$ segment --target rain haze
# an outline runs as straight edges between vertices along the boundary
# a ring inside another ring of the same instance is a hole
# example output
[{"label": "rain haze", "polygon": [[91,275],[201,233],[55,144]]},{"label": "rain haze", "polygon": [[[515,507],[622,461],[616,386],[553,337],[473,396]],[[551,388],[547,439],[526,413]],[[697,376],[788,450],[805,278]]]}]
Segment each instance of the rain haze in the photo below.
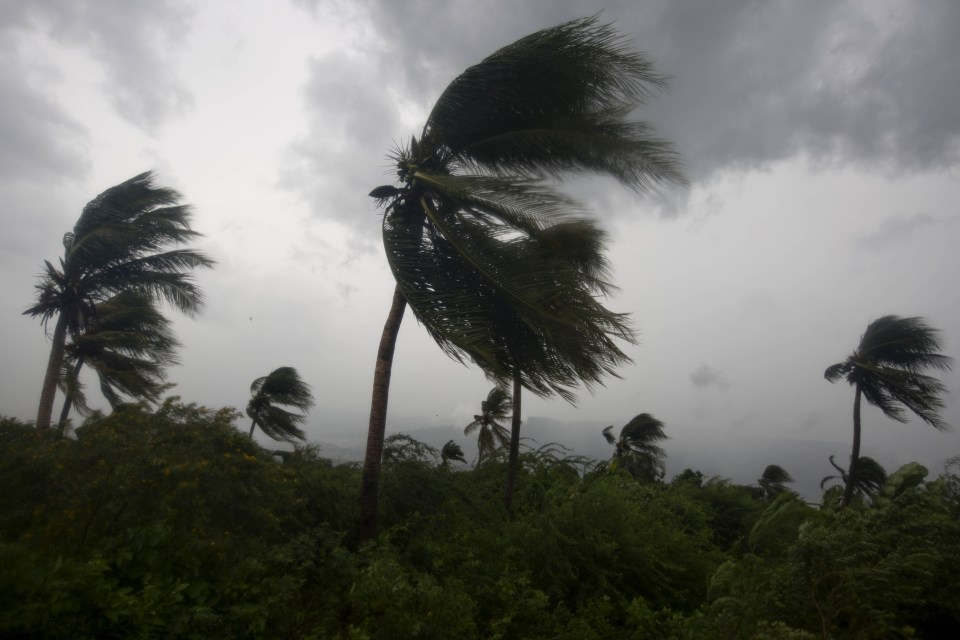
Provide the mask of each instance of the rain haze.
[{"label": "rain haze", "polygon": [[[462,69],[529,32],[599,12],[671,78],[670,90],[654,97],[637,115],[674,143],[686,164],[691,186],[641,197],[605,180],[582,177],[566,185],[612,236],[608,255],[620,290],[606,302],[611,309],[630,313],[641,342],[627,351],[635,363],[572,404],[525,395],[523,413],[531,438],[559,441],[595,457],[610,453],[599,431],[647,411],[666,423],[669,476],[688,467],[753,483],[768,463],[784,466],[807,493],[829,472],[828,454],[845,462],[851,433],[852,389],[824,381],[823,370],[852,352],[868,322],[882,315],[923,316],[941,331],[944,354],[958,355],[960,241],[960,2],[638,1],[326,1],[33,0],[0,2],[0,194],[6,231],[0,238],[4,364],[0,372],[0,414],[34,419],[50,342],[37,320],[25,316],[42,263],[62,256],[61,235],[71,229],[85,203],[107,188],[148,169],[193,205],[199,248],[217,261],[215,269],[195,274],[207,298],[202,314],[189,319],[167,308],[183,347],[169,377],[182,399],[212,407],[245,407],[251,381],[281,366],[295,366],[317,397],[306,432],[333,452],[359,450],[365,438],[375,354],[394,285],[380,242],[380,216],[367,192],[394,179],[385,155],[397,142],[418,134],[435,98]],[[448,360],[408,313],[395,358],[387,429],[467,442],[461,434],[491,386],[478,369]],[[863,450],[890,470],[916,459],[938,474],[945,459],[960,453],[960,437],[915,421],[902,425],[866,409]],[[945,420],[960,428],[957,372],[948,372]],[[93,406],[105,407],[92,380],[86,380]]]}]

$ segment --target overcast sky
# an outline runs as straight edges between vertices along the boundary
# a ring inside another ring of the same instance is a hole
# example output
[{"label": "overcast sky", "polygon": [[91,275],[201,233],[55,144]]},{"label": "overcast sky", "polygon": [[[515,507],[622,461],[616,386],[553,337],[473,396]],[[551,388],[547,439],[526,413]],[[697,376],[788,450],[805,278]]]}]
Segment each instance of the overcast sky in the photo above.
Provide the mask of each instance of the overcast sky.
[{"label": "overcast sky", "polygon": [[[175,318],[183,362],[170,373],[182,398],[214,407],[246,405],[251,381],[279,366],[296,366],[318,399],[307,430],[314,440],[349,427],[364,435],[375,354],[393,287],[369,190],[388,181],[386,151],[418,131],[435,98],[462,69],[527,33],[599,11],[672,78],[671,88],[638,114],[675,143],[687,165],[692,187],[643,198],[602,180],[579,180],[571,187],[613,235],[610,257],[620,291],[607,306],[631,313],[642,343],[628,351],[636,363],[573,407],[560,400],[525,399],[525,415],[618,426],[644,411],[665,421],[673,447],[741,446],[766,436],[836,442],[839,460],[847,457],[853,390],[824,381],[823,370],[852,351],[868,321],[884,314],[921,315],[942,330],[945,352],[956,357],[960,343],[959,254],[960,226],[960,3],[952,1],[676,1],[326,0],[1,0],[0,10],[0,195],[5,231],[0,236],[0,319],[5,354],[0,372],[0,414],[34,419],[49,343],[37,321],[23,315],[44,259],[55,260],[84,204],[105,189],[149,168],[195,206],[194,227],[205,235],[198,246],[219,262],[215,270],[197,274],[208,302],[198,319]],[[391,415],[464,427],[491,386],[478,370],[447,360],[409,314],[400,333],[391,396]],[[920,422],[900,425],[867,410],[863,446],[889,467],[919,458],[939,472],[942,459],[960,453],[960,435],[939,433]],[[947,420],[960,428],[957,373],[947,375]],[[790,467],[790,449],[764,462]]]}]

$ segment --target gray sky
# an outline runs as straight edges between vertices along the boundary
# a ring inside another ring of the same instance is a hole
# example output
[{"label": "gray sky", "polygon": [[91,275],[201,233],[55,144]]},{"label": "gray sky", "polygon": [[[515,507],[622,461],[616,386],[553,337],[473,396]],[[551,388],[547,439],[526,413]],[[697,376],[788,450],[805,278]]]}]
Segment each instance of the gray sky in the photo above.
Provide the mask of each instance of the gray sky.
[{"label": "gray sky", "polygon": [[[685,461],[772,437],[835,442],[839,460],[847,457],[852,391],[823,381],[823,369],[849,354],[869,320],[888,313],[925,316],[942,331],[947,354],[957,355],[960,327],[957,293],[960,181],[960,3],[872,1],[532,1],[218,0],[5,0],[0,5],[0,195],[7,230],[0,238],[0,320],[6,355],[0,375],[0,414],[34,418],[49,343],[37,321],[24,316],[42,260],[61,255],[61,240],[86,202],[108,187],[150,168],[194,205],[201,247],[219,262],[217,269],[197,275],[209,302],[199,319],[175,318],[183,364],[170,372],[182,398],[215,407],[245,405],[251,380],[279,366],[295,366],[318,397],[308,433],[316,440],[349,428],[363,436],[375,354],[393,285],[380,245],[379,218],[367,191],[388,181],[385,154],[394,142],[418,132],[435,98],[462,69],[528,32],[600,11],[672,78],[671,91],[652,100],[642,115],[679,148],[693,181],[690,189],[641,198],[602,180],[580,180],[570,186],[612,234],[610,257],[621,290],[608,306],[632,313],[642,343],[629,351],[636,363],[573,407],[560,400],[525,399],[525,414],[606,426],[648,411],[664,421]],[[447,360],[408,314],[400,334],[391,397],[391,416],[424,416],[424,423],[466,425],[491,387],[481,373]],[[863,445],[887,467],[920,458],[937,472],[944,457],[960,454],[960,438],[917,423],[900,425],[868,410]],[[792,469],[789,446],[752,466],[779,463],[797,476],[822,477],[830,468]],[[947,420],[960,428],[956,373],[947,375]]]}]

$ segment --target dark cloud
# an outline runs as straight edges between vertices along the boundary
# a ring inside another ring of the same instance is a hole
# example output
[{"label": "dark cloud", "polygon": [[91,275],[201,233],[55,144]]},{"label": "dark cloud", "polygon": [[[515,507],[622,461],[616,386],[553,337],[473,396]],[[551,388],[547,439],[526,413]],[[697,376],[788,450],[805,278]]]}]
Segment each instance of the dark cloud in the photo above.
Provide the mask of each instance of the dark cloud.
[{"label": "dark cloud", "polygon": [[[774,162],[799,157],[828,165],[850,163],[881,167],[888,172],[954,166],[960,158],[960,67],[954,63],[960,56],[960,4],[949,0],[927,2],[920,11],[897,3],[813,1],[805,2],[744,0],[669,2],[658,0],[637,2],[608,2],[601,19],[613,21],[673,79],[671,92],[652,101],[645,111],[652,123],[681,150],[696,181],[730,170],[762,169]],[[461,69],[525,33],[597,11],[597,3],[587,0],[543,3],[471,2],[465,1],[400,3],[371,0],[370,15],[391,52],[393,68],[411,90],[434,97]]]},{"label": "dark cloud", "polygon": [[725,379],[721,372],[706,364],[703,364],[690,374],[690,380],[694,387],[705,388],[711,386],[715,386],[722,389],[729,387],[729,383]]},{"label": "dark cloud", "polygon": [[148,132],[163,123],[168,116],[181,112],[191,104],[190,95],[178,80],[171,62],[176,56],[175,52],[189,26],[189,13],[179,0],[153,0],[149,2],[131,2],[124,0],[36,0],[31,2],[9,3],[2,16],[11,25],[43,31],[67,47],[78,46],[86,49],[106,68],[110,100],[121,115]]},{"label": "dark cloud", "polygon": [[0,185],[8,187],[25,180],[37,180],[48,181],[52,178],[82,174],[86,168],[86,161],[76,148],[86,140],[84,129],[59,105],[25,79],[22,64],[15,53],[9,49],[0,48],[0,95],[4,96],[0,104],[0,175]]},{"label": "dark cloud", "polygon": [[[392,182],[394,177],[385,155],[399,139],[414,132],[404,132],[400,124],[400,113],[389,71],[382,68],[377,57],[353,58],[344,54],[336,53],[310,62],[308,79],[303,92],[308,128],[301,140],[291,146],[283,172],[282,185],[301,194],[308,200],[315,215],[334,220],[361,231],[364,236],[378,241],[379,225],[374,201],[366,195],[377,185]],[[374,157],[357,151],[380,149],[382,154]]]}]

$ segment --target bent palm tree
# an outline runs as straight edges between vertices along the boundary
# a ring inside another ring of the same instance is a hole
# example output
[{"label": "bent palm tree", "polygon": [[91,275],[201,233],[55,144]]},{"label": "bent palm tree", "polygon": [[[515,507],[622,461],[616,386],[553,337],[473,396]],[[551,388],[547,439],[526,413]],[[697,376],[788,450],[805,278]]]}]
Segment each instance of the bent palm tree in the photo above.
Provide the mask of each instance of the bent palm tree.
[{"label": "bent palm tree", "polygon": [[466,463],[463,451],[459,444],[453,440],[449,440],[440,450],[441,463],[441,467],[448,468],[450,460]]},{"label": "bent palm tree", "polygon": [[945,430],[949,428],[939,415],[944,405],[940,397],[946,388],[935,378],[922,373],[929,369],[942,371],[950,369],[952,359],[939,353],[938,331],[928,326],[923,318],[889,315],[870,322],[856,350],[844,361],[827,368],[824,375],[831,383],[843,379],[855,388],[853,415],[853,442],[843,499],[843,506],[850,504],[857,483],[861,436],[861,397],[880,409],[886,416],[900,422],[908,421],[904,407],[938,430]]},{"label": "bent palm tree", "polygon": [[[380,469],[392,360],[400,323],[407,303],[442,349],[457,360],[473,359],[498,379],[513,379],[517,370],[504,370],[502,346],[490,341],[490,331],[484,324],[492,304],[510,305],[527,326],[572,324],[580,309],[564,307],[563,296],[549,297],[547,273],[540,269],[529,270],[516,241],[540,236],[545,228],[570,219],[577,207],[537,179],[574,172],[597,172],[610,175],[639,192],[662,182],[684,182],[669,144],[652,136],[647,124],[627,121],[628,114],[665,81],[642,56],[627,50],[619,34],[590,17],[540,31],[503,48],[459,76],[447,87],[431,111],[421,135],[393,152],[399,186],[382,186],[370,192],[386,210],[383,220],[385,250],[397,284],[378,350],[362,484],[360,537],[369,538],[375,532]],[[456,288],[437,285],[459,282],[473,285],[479,280],[485,287]]]},{"label": "bent palm tree", "polygon": [[510,414],[512,407],[509,395],[503,387],[498,386],[491,389],[486,399],[481,402],[481,414],[474,416],[474,420],[464,428],[464,436],[477,432],[478,454],[476,466],[480,466],[484,458],[499,447],[507,446],[510,441],[510,433],[500,421],[504,420]]},{"label": "bent palm tree", "polygon": [[[872,458],[867,456],[861,456],[858,461],[857,468],[857,478],[854,487],[854,494],[866,495],[872,498],[876,496],[886,483],[887,479],[887,474],[884,468]],[[822,491],[827,484],[839,479],[845,489],[849,483],[849,474],[834,461],[834,456],[830,455],[829,460],[831,465],[837,470],[839,475],[830,475],[823,478],[820,485]]]},{"label": "bent palm tree", "polygon": [[662,478],[665,472],[665,464],[666,452],[657,444],[669,438],[663,431],[663,423],[646,412],[636,416],[622,428],[618,439],[613,436],[613,425],[606,427],[603,431],[604,439],[616,448],[609,468],[614,469],[622,466],[635,478],[644,482],[652,482]]},{"label": "bent palm tree", "polygon": [[83,366],[91,366],[98,375],[102,392],[112,407],[116,408],[123,400],[124,396],[156,402],[165,388],[166,367],[177,362],[175,352],[179,345],[170,328],[171,323],[156,307],[150,298],[137,291],[125,291],[96,306],[96,315],[82,334],[73,337],[65,349],[63,384],[66,397],[59,421],[62,429],[73,404],[83,413],[86,409],[85,399],[78,377]]},{"label": "bent palm tree", "polygon": [[784,469],[778,465],[769,465],[765,468],[761,477],[758,481],[759,486],[765,499],[772,500],[778,495],[787,490],[786,484],[794,482],[792,476]]},{"label": "bent palm tree", "polygon": [[279,367],[268,375],[257,379],[251,385],[251,398],[246,408],[246,413],[252,420],[249,435],[252,439],[255,428],[259,426],[265,435],[275,440],[282,440],[292,443],[305,439],[305,433],[298,427],[306,421],[306,415],[291,412],[282,407],[292,407],[306,413],[313,405],[313,398],[309,386],[302,381],[296,369],[289,367]]},{"label": "bent palm tree", "polygon": [[45,327],[50,319],[57,317],[35,425],[41,431],[49,428],[55,395],[62,369],[67,334],[79,336],[95,315],[97,305],[120,292],[130,290],[165,300],[185,313],[194,314],[202,303],[202,294],[186,271],[194,268],[212,266],[214,262],[196,250],[174,248],[201,235],[189,228],[190,207],[181,203],[181,195],[173,190],[155,186],[152,173],[146,172],[103,192],[85,206],[72,232],[65,234],[63,241],[65,251],[58,268],[48,261],[37,285],[37,302],[26,310],[25,314],[40,318]]}]

